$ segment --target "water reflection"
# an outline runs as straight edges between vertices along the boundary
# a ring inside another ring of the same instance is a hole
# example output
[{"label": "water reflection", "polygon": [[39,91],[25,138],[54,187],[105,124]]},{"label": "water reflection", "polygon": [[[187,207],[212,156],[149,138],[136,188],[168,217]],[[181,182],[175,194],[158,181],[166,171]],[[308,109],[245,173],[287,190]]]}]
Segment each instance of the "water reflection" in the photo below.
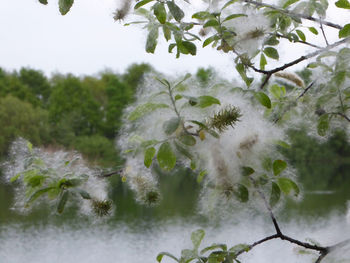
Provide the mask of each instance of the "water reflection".
[{"label": "water reflection", "polygon": [[[167,251],[179,255],[182,248],[191,248],[190,232],[202,227],[208,232],[203,245],[208,245],[215,242],[231,245],[246,242],[250,243],[273,233],[274,229],[266,214],[249,211],[235,211],[228,219],[210,222],[196,212],[196,206],[200,188],[193,177],[183,170],[179,175],[160,178],[164,198],[159,206],[148,208],[137,204],[131,191],[116,179],[112,179],[113,190],[110,194],[117,205],[115,214],[108,219],[102,220],[76,214],[74,207],[70,207],[63,215],[57,215],[43,204],[27,214],[20,214],[11,210],[14,192],[11,186],[0,182],[0,262],[13,263],[46,263],[109,262],[147,263],[156,262],[155,257],[159,251]],[[346,219],[347,202],[350,198],[350,192],[305,192],[303,199],[299,202],[287,200],[285,209],[277,213],[282,228],[285,233],[301,240],[309,238],[319,241],[323,245],[332,244],[350,237],[350,223]],[[297,248],[289,243],[278,241],[272,241],[241,257],[242,262],[285,262],[314,262],[315,254],[298,254]],[[350,246],[340,251],[340,256],[350,261]],[[339,254],[334,261],[331,261],[332,257],[327,258],[324,262],[339,262]]]}]

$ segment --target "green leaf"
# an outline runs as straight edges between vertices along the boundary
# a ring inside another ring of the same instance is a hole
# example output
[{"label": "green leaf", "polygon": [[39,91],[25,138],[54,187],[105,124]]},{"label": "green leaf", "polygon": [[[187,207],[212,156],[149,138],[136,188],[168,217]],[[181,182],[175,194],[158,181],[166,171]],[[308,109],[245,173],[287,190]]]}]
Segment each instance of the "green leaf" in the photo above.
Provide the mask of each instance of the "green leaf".
[{"label": "green leaf", "polygon": [[269,38],[263,43],[266,45],[274,46],[279,44],[280,43],[275,36],[273,36]]},{"label": "green leaf", "polygon": [[281,175],[279,174],[287,168],[287,163],[285,161],[281,160],[275,160],[273,163],[273,172],[275,176]]},{"label": "green leaf", "polygon": [[64,15],[68,13],[74,2],[74,0],[59,0],[59,10],[62,15]]},{"label": "green leaf", "polygon": [[201,183],[202,182],[205,175],[207,175],[207,171],[205,170],[204,170],[200,172],[197,177],[197,183]]},{"label": "green leaf", "polygon": [[134,7],[134,9],[137,9],[146,4],[154,0],[141,0],[143,1],[139,1]]},{"label": "green leaf", "polygon": [[221,10],[225,9],[226,8],[230,5],[233,4],[239,0],[231,0],[229,1],[223,6]]},{"label": "green leaf", "polygon": [[212,35],[214,36],[209,37],[206,39],[205,40],[203,43],[203,47],[204,47],[208,45],[214,41],[218,40],[219,39],[217,35]]},{"label": "green leaf", "polygon": [[272,85],[269,89],[270,92],[273,96],[274,97],[277,99],[280,99],[282,94],[282,91],[280,86],[276,84]]},{"label": "green leaf", "polygon": [[67,191],[63,191],[63,194],[62,194],[57,207],[57,212],[61,214],[62,213],[67,202],[69,196],[69,192]]},{"label": "green leaf", "polygon": [[340,87],[344,82],[347,76],[347,71],[340,71],[336,72],[336,73],[333,79],[331,80],[334,80],[337,86]]},{"label": "green leaf", "polygon": [[26,203],[26,206],[30,205],[32,203],[39,197],[44,194],[53,189],[55,189],[55,187],[45,187],[47,188],[43,188],[38,190],[32,194]]},{"label": "green leaf", "polygon": [[200,11],[202,12],[198,12],[192,15],[192,18],[195,19],[201,20],[205,20],[210,17],[212,16],[209,12],[205,11]]},{"label": "green leaf", "polygon": [[153,27],[149,32],[147,38],[146,44],[146,48],[145,48],[147,53],[154,53],[155,49],[157,45],[157,43],[159,32],[158,27]]},{"label": "green leaf", "polygon": [[313,27],[310,27],[308,28],[310,32],[316,35],[318,35],[318,33],[317,29]]},{"label": "green leaf", "polygon": [[33,146],[31,142],[27,141],[27,148],[30,153],[34,152],[33,151]]},{"label": "green leaf", "polygon": [[339,30],[339,38],[345,38],[349,36],[350,36],[350,24],[346,24],[343,28],[344,29]]},{"label": "green leaf", "polygon": [[285,4],[284,4],[282,8],[285,9],[291,5],[299,1],[300,0],[287,0]]},{"label": "green leaf", "polygon": [[150,147],[145,150],[144,157],[144,164],[148,169],[152,163],[153,159],[153,157],[154,157],[156,153],[156,149],[154,147]]},{"label": "green leaf", "polygon": [[223,251],[227,251],[227,245],[223,244],[217,244],[216,243],[212,244],[212,245],[205,248],[200,251],[200,254],[203,254],[211,250],[216,250],[220,248]]},{"label": "green leaf", "polygon": [[212,27],[218,26],[220,25],[218,21],[215,19],[210,19],[212,20],[208,20],[203,26],[203,28]]},{"label": "green leaf", "polygon": [[78,188],[75,190],[78,191],[78,192],[81,196],[83,199],[90,200],[91,198],[90,194],[86,191],[82,189]]},{"label": "green leaf", "polygon": [[304,33],[300,30],[296,30],[296,32],[299,37],[302,41],[306,41],[306,37]]},{"label": "green leaf", "polygon": [[[171,31],[169,27],[165,25],[163,25],[163,31],[164,39],[165,37],[166,41],[169,41],[171,38]],[[171,53],[170,51],[169,53]]]},{"label": "green leaf", "polygon": [[261,163],[264,170],[267,171],[271,171],[272,167],[272,162],[271,158],[266,156],[266,158],[265,156],[262,160],[262,163]]},{"label": "green leaf", "polygon": [[329,116],[326,114],[323,115],[319,118],[317,127],[317,131],[320,136],[324,136],[326,135],[329,128]]},{"label": "green leaf", "polygon": [[165,104],[146,103],[136,107],[133,112],[132,111],[128,117],[128,120],[133,121],[134,121],[144,116],[145,115],[150,113],[160,108],[168,108],[169,106]]},{"label": "green leaf", "polygon": [[163,131],[164,129],[165,134],[170,135],[175,132],[178,127],[180,123],[180,119],[178,117],[174,117],[169,120],[164,122],[163,127]]},{"label": "green leaf", "polygon": [[181,258],[180,262],[182,263],[183,262],[185,263],[190,262],[197,257],[197,256],[194,250],[190,249],[183,249],[181,252]]},{"label": "green leaf", "polygon": [[39,0],[40,3],[46,5],[48,4],[48,1],[46,0]]},{"label": "green leaf", "polygon": [[246,70],[243,64],[242,63],[238,63],[236,66],[236,69],[238,73],[239,73],[241,77],[244,81],[248,87],[250,86],[253,81],[253,78],[251,78],[247,77],[246,72]]},{"label": "green leaf", "polygon": [[292,147],[287,143],[281,140],[277,140],[279,141],[276,141],[276,144],[282,147],[288,149]]},{"label": "green leaf", "polygon": [[190,146],[194,146],[196,144],[196,140],[194,136],[187,134],[183,135],[182,135],[178,138],[180,142],[181,142],[186,145]]},{"label": "green leaf", "polygon": [[271,207],[273,207],[277,204],[280,199],[281,191],[279,186],[274,182],[272,182],[272,186],[271,191],[270,199],[269,203]]},{"label": "green leaf", "polygon": [[256,92],[254,95],[256,98],[260,103],[262,105],[269,109],[271,108],[271,101],[269,97],[263,92]]},{"label": "green leaf", "polygon": [[196,250],[198,249],[205,235],[205,231],[203,229],[199,229],[191,233],[191,238],[193,245]]},{"label": "green leaf", "polygon": [[236,184],[236,186],[234,190],[234,194],[236,197],[240,202],[247,202],[249,199],[249,194],[248,190],[244,185],[240,184]]},{"label": "green leaf", "polygon": [[179,100],[183,98],[183,96],[179,94],[177,94],[177,96],[176,94],[174,98],[176,102],[178,100]]},{"label": "green leaf", "polygon": [[174,18],[177,22],[181,22],[182,18],[184,17],[184,13],[181,8],[178,5],[177,6],[173,0],[171,1],[167,1],[167,5],[169,9],[170,12]]},{"label": "green leaf", "polygon": [[188,41],[183,41],[182,44],[182,48],[183,46],[186,50],[187,51],[182,53],[187,54],[188,54],[188,53],[194,56],[196,55],[196,51],[197,51],[196,45],[192,42]]},{"label": "green leaf", "polygon": [[279,59],[279,55],[277,50],[275,48],[271,47],[267,47],[262,51],[266,54],[265,55],[273,59],[277,60]]},{"label": "green leaf", "polygon": [[336,2],[335,5],[339,8],[350,9],[350,4],[348,0],[340,0]]},{"label": "green leaf", "polygon": [[159,22],[162,24],[164,24],[166,21],[167,15],[166,10],[164,4],[165,3],[156,3],[153,7],[154,14]]},{"label": "green leaf", "polygon": [[248,251],[250,250],[250,246],[247,244],[238,244],[234,246],[229,249],[230,252],[234,252],[235,254],[241,251],[249,252]]},{"label": "green leaf", "polygon": [[192,154],[188,151],[189,150],[185,148],[179,144],[175,141],[174,143],[175,147],[178,152],[186,157],[191,160],[193,159],[193,158]]},{"label": "green leaf", "polygon": [[281,178],[278,178],[278,184],[281,190],[284,194],[289,195],[291,191],[294,191],[294,195],[297,196],[298,196],[300,191],[299,188],[295,182],[288,178],[283,177],[279,177]]},{"label": "green leaf", "polygon": [[265,56],[262,52],[260,58],[260,69],[264,70],[266,65],[267,65],[267,61]]},{"label": "green leaf", "polygon": [[221,22],[223,22],[227,21],[240,17],[247,17],[247,15],[245,14],[232,14],[228,16]]},{"label": "green leaf", "polygon": [[17,179],[18,181],[18,179],[21,175],[21,173],[16,174],[15,176],[11,177],[10,182],[12,183],[16,181]]},{"label": "green leaf", "polygon": [[205,108],[210,106],[214,104],[216,104],[220,105],[220,101],[214,97],[210,96],[201,96],[199,97],[198,98],[198,102],[197,106],[201,108]]},{"label": "green leaf", "polygon": [[157,158],[160,168],[164,170],[165,171],[170,171],[175,167],[176,163],[176,155],[175,155],[169,142],[164,142],[160,147],[157,154]]},{"label": "green leaf", "polygon": [[171,258],[178,262],[180,261],[176,258],[176,257],[171,254],[167,252],[162,252],[158,254],[156,258],[156,260],[160,263],[163,257],[166,256]]},{"label": "green leaf", "polygon": [[252,168],[247,166],[242,166],[241,169],[241,174],[244,176],[248,176],[254,173],[256,171]]}]

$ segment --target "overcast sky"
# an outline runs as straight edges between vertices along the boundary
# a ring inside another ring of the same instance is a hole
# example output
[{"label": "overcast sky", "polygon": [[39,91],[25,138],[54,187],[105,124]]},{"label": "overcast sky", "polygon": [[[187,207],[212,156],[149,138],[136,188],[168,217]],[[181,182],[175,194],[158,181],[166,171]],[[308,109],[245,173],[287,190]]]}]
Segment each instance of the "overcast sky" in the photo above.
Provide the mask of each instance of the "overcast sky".
[{"label": "overcast sky", "polygon": [[[216,51],[208,47],[204,49],[199,48],[197,56],[183,56],[178,59],[172,54],[167,54],[167,46],[163,44],[157,48],[155,55],[147,54],[144,50],[146,31],[134,26],[125,27],[121,24],[113,21],[112,14],[117,5],[115,0],[76,0],[70,12],[65,17],[59,14],[57,0],[49,0],[49,5],[45,6],[40,4],[37,0],[1,0],[0,7],[0,66],[8,70],[17,69],[26,66],[42,70],[48,74],[58,71],[64,73],[71,72],[77,74],[94,74],[107,68],[121,73],[129,65],[136,62],[148,62],[161,72],[168,73],[189,71],[194,72],[198,67],[213,66],[228,77],[233,76],[234,69],[231,57]],[[293,54],[289,51],[282,55],[294,57],[297,51],[293,48]],[[336,14],[335,18],[336,22],[340,22],[340,18]],[[329,0],[331,7],[336,1]],[[305,50],[299,49],[301,55]]]},{"label": "overcast sky", "polygon": [[70,12],[65,16],[61,16],[58,11],[57,0],[51,0],[47,6],[42,5],[36,0],[2,0],[0,6],[0,66],[9,70],[16,69],[25,66],[43,70],[47,73],[56,72],[71,72],[77,74],[93,74],[107,68],[121,72],[129,65],[136,62],[147,62],[151,64],[157,69],[165,73],[170,73],[188,70],[193,72],[197,67],[210,65],[219,68],[224,72],[231,72],[233,67],[229,57],[208,48],[204,50],[199,49],[198,56],[183,56],[176,60],[174,54],[168,54],[165,44],[157,48],[155,55],[147,54],[144,49],[146,35],[145,31],[136,26],[125,26],[113,20],[112,14],[117,5],[115,0],[76,0]]}]

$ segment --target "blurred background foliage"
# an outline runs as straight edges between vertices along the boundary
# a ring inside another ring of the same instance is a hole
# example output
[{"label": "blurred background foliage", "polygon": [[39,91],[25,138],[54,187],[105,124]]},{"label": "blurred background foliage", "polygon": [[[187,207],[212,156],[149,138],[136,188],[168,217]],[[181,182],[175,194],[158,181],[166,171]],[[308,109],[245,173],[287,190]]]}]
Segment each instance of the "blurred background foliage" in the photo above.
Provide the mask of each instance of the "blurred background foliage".
[{"label": "blurred background foliage", "polygon": [[[28,68],[10,72],[0,68],[0,159],[5,160],[12,141],[19,136],[27,139],[37,146],[79,151],[91,164],[106,167],[115,167],[121,165],[123,161],[114,142],[122,123],[122,113],[126,106],[133,102],[137,87],[142,84],[145,74],[155,71],[149,64],[133,64],[122,74],[117,74],[111,71],[105,71],[93,76],[81,76],[54,74],[49,78],[40,71]],[[330,207],[345,208],[346,200],[350,199],[350,147],[348,135],[344,131],[334,130],[332,135],[326,140],[321,141],[307,134],[303,127],[288,130],[291,147],[280,149],[297,171],[300,184],[305,192],[303,202],[296,205],[292,202],[287,202],[290,208],[307,211],[318,209],[327,212]],[[186,216],[193,216],[200,191],[200,187],[191,171],[177,167],[176,176],[159,176],[163,198],[159,206],[147,208],[136,203],[132,192],[117,176],[109,179],[111,185],[110,196],[118,203],[116,217],[164,217],[177,215]],[[13,196],[13,188],[0,180],[0,221],[7,221],[15,217],[23,219],[22,215],[16,215],[9,210]],[[193,78],[202,86],[208,87],[218,77],[212,68],[200,68]],[[33,211],[31,216],[25,215],[26,220],[30,220],[34,217],[43,218],[44,211]],[[307,84],[309,76],[308,71],[299,73]]]}]

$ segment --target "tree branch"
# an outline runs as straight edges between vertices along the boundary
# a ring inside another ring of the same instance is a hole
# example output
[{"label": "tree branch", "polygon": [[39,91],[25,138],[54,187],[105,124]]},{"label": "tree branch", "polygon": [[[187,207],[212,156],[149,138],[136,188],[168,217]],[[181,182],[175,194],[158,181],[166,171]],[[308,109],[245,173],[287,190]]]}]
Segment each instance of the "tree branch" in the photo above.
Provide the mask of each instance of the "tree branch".
[{"label": "tree branch", "polygon": [[341,116],[342,117],[349,122],[350,122],[350,118],[346,115],[344,113],[338,112],[329,112],[331,113],[326,113],[328,114]]},{"label": "tree branch", "polygon": [[330,27],[338,29],[342,29],[343,27],[337,24],[331,22],[325,21],[321,19],[306,15],[302,14],[295,13],[286,9],[283,9],[277,6],[264,3],[251,0],[242,0],[242,1],[247,3],[252,4],[258,7],[263,7],[272,9],[278,11],[287,15],[291,17],[300,18],[308,20],[315,22],[321,23]]},{"label": "tree branch", "polygon": [[273,74],[295,65],[303,61],[314,57],[324,52],[334,48],[340,45],[345,43],[350,40],[350,38],[345,38],[330,45],[325,48],[320,49],[311,53],[304,55],[288,63],[284,64],[284,65],[271,70],[262,70],[257,68],[252,65],[246,65],[255,71],[256,72],[261,73],[266,75],[266,79],[264,81],[260,86],[260,89],[263,89],[266,84]]},{"label": "tree branch", "polygon": [[[249,251],[256,246],[273,239],[279,238],[280,237],[276,234],[274,235],[272,235],[255,242],[253,244],[249,245]],[[236,257],[237,257],[241,254],[247,251],[245,250],[247,249],[242,249],[236,253]]]}]

